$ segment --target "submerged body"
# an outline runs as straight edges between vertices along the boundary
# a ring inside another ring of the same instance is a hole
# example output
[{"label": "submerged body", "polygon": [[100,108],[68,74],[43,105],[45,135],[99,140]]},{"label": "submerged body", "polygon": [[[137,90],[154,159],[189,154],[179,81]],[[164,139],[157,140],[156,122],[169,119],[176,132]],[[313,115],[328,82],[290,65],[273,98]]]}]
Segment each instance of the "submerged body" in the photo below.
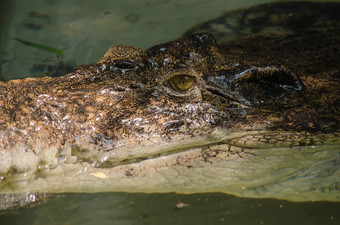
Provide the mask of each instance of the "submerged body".
[{"label": "submerged body", "polygon": [[327,29],[312,29],[302,32],[261,33],[218,45],[213,37],[207,34],[194,35],[156,46],[144,51],[134,47],[114,45],[99,62],[92,66],[83,66],[74,72],[59,78],[34,78],[0,83],[0,194],[34,192],[54,193],[68,192],[126,191],[133,192],[220,192],[250,197],[271,197],[295,201],[314,200],[340,201],[339,75],[340,33],[338,26]]}]

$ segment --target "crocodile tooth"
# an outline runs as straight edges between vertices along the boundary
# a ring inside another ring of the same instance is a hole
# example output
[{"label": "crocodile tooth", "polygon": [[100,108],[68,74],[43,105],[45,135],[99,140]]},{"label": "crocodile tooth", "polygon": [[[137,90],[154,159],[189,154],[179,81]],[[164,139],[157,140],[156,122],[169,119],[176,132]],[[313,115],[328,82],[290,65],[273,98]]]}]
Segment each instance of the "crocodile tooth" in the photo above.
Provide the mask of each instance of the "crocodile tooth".
[{"label": "crocodile tooth", "polygon": [[69,164],[75,164],[77,161],[77,156],[71,156],[67,158],[64,162],[64,163]]},{"label": "crocodile tooth", "polygon": [[49,169],[53,169],[57,168],[57,167],[59,163],[58,164],[58,159],[56,158],[55,157],[49,166]]},{"label": "crocodile tooth", "polygon": [[28,172],[16,174],[12,176],[9,177],[5,177],[5,180],[9,185],[10,186],[15,189],[19,189],[27,186],[28,181],[32,178],[34,177],[35,171],[30,171]]},{"label": "crocodile tooth", "polygon": [[49,163],[40,163],[42,164],[38,166],[38,169],[41,171],[46,171],[57,168],[57,167],[59,164],[58,160],[59,159],[55,158]]}]

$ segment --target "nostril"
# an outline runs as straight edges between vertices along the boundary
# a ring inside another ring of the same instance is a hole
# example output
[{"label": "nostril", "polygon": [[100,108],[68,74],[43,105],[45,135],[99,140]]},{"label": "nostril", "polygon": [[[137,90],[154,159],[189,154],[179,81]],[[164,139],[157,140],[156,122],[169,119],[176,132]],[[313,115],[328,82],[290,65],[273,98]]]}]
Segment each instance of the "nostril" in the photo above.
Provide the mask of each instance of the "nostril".
[{"label": "nostril", "polygon": [[115,91],[121,92],[125,92],[126,90],[126,88],[121,86],[116,86],[115,89]]},{"label": "nostril", "polygon": [[113,68],[114,67],[118,69],[125,70],[131,69],[135,69],[137,65],[135,63],[127,61],[117,61],[119,62],[114,62],[113,64]]},{"label": "nostril", "polygon": [[140,83],[131,83],[129,87],[132,89],[144,88],[144,85]]}]

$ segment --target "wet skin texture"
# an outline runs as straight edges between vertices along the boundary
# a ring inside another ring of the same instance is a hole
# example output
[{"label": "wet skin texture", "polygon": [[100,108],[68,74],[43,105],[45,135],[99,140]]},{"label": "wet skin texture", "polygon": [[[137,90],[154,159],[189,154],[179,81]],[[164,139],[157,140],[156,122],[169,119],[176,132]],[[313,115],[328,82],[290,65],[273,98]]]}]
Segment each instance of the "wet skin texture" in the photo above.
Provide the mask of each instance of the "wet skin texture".
[{"label": "wet skin texture", "polygon": [[[52,170],[63,164],[75,164],[87,163],[94,168],[112,168],[122,173],[126,179],[141,176],[132,163],[146,163],[147,159],[158,159],[163,155],[184,152],[205,144],[190,144],[177,147],[171,153],[164,150],[147,151],[157,145],[179,141],[197,140],[213,134],[217,130],[254,132],[248,140],[229,138],[227,150],[217,146],[226,142],[213,141],[193,156],[189,154],[183,157],[186,161],[168,162],[165,167],[178,166],[188,169],[194,168],[196,161],[202,160],[207,165],[213,165],[214,160],[221,162],[231,156],[241,158],[256,154],[243,151],[248,148],[260,149],[264,146],[292,148],[302,146],[312,146],[339,142],[339,84],[340,34],[339,27],[322,30],[317,28],[298,33],[294,32],[264,33],[245,37],[218,45],[213,36],[208,34],[198,34],[155,46],[144,51],[130,46],[113,45],[101,60],[91,66],[82,66],[72,73],[56,78],[31,78],[0,83],[0,147],[2,164],[0,168],[3,190],[17,189],[22,179],[13,178],[18,174],[29,174],[35,178],[44,177],[43,170]],[[187,192],[204,191],[223,191],[222,188],[191,189]],[[332,186],[338,199],[339,186]],[[156,191],[142,187],[134,191]],[[186,191],[179,188],[169,189],[164,191]],[[331,197],[321,197],[317,199],[335,199]],[[62,186],[61,190],[73,190]],[[336,158],[332,158],[334,163],[339,164]],[[339,181],[336,174],[334,184]],[[298,200],[286,196],[282,198]]]},{"label": "wet skin texture", "polygon": [[[338,74],[339,42],[327,37],[319,37],[309,33],[304,36],[274,34],[243,39],[223,45],[219,47],[212,36],[206,34],[198,35],[153,47],[145,52],[136,48],[125,46],[112,46],[106,56],[93,66],[83,66],[75,72],[59,78],[32,78],[1,83],[1,112],[2,148],[8,149],[21,142],[29,149],[34,150],[36,139],[46,138],[46,146],[57,143],[61,145],[79,135],[88,135],[91,142],[100,142],[104,139],[109,142],[119,140],[125,137],[151,136],[154,132],[165,138],[171,138],[172,133],[179,133],[181,126],[189,127],[195,123],[199,126],[251,127],[255,124],[277,129],[281,128],[297,130],[335,132],[338,128],[339,78]],[[170,80],[176,76],[188,76],[193,78],[193,85],[185,92],[175,91]],[[318,47],[312,44],[316,37],[318,41]],[[143,129],[143,124],[148,125],[148,129]],[[142,120],[139,126],[137,117]],[[267,65],[269,56],[271,64]],[[280,44],[280,48],[272,49]],[[301,45],[302,41],[308,45]],[[320,56],[319,52],[326,53]]]}]

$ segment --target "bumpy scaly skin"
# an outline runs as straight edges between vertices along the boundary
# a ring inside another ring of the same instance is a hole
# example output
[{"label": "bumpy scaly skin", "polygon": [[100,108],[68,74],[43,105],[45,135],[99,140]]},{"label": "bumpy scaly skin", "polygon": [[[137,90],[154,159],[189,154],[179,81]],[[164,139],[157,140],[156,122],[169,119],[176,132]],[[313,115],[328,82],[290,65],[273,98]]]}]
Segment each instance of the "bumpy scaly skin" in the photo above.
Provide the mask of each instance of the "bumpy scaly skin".
[{"label": "bumpy scaly skin", "polygon": [[[99,62],[92,66],[83,66],[74,72],[59,78],[33,78],[0,83],[0,157],[1,193],[29,191],[48,192],[73,191],[144,191],[148,192],[167,191],[194,192],[217,191],[253,197],[275,197],[293,200],[339,200],[339,113],[339,41],[340,33],[338,28],[330,32],[317,30],[299,33],[261,34],[218,45],[211,35],[201,34],[155,46],[145,51],[134,47],[114,45]],[[194,80],[193,86],[185,93],[174,90],[171,78],[182,75],[191,76]],[[315,171],[333,171],[326,175],[318,176]],[[315,160],[327,165],[314,168]],[[270,191],[262,193],[258,187],[269,188]],[[278,184],[294,191],[277,189]],[[312,174],[301,174],[295,171],[308,171]],[[254,171],[268,171],[265,175]],[[305,182],[305,189],[298,184]],[[326,190],[332,194],[322,195]],[[293,167],[292,172],[285,167]]]},{"label": "bumpy scaly skin", "polygon": [[[208,113],[214,110],[209,104],[203,102],[199,96],[176,98],[167,94],[162,90],[164,77],[168,76],[179,71],[183,73],[191,73],[199,79],[204,68],[198,68],[184,55],[182,60],[186,65],[179,69],[159,65],[153,57],[136,48],[124,46],[112,46],[106,55],[95,66],[82,67],[75,72],[59,78],[51,78],[16,80],[1,84],[1,148],[4,152],[14,155],[16,151],[37,155],[41,158],[47,153],[46,149],[52,149],[62,155],[72,147],[78,145],[82,148],[101,150],[112,149],[142,142],[152,138],[170,139],[175,134],[181,133],[190,134],[191,130],[185,128],[192,126],[208,128],[227,123],[228,113],[220,113],[221,109],[216,106],[215,113]],[[15,161],[1,167],[1,174],[6,174],[10,171],[24,172],[28,169],[21,163]],[[204,48],[211,48],[210,43],[200,42],[203,47],[199,57],[209,58],[211,53]],[[197,50],[183,39],[183,45],[190,51]],[[195,88],[199,89],[201,84],[197,83]],[[212,37],[204,35],[210,41]],[[220,60],[224,59],[220,55]]]}]

